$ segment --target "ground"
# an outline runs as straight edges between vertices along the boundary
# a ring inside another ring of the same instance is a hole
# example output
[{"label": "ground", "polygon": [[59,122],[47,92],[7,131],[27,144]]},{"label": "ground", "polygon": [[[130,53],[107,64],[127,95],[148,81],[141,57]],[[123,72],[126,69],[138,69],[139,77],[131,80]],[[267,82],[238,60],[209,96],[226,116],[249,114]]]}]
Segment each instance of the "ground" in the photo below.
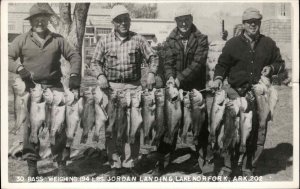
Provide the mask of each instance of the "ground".
[{"label": "ground", "polygon": [[[274,119],[270,126],[268,128],[267,138],[264,151],[259,161],[257,172],[258,176],[262,176],[263,181],[293,181],[293,113],[292,109],[293,105],[292,96],[292,88],[285,86],[276,86],[279,94],[279,101],[276,108]],[[67,170],[70,176],[86,176],[91,179],[97,176],[106,176],[106,174],[111,169],[106,161],[105,150],[99,150],[104,148],[103,141],[97,144],[93,143],[89,140],[86,145],[80,145],[78,141],[80,136],[80,128],[77,134],[74,148],[93,147],[98,147],[96,148],[89,148],[84,155],[75,160],[68,162]],[[197,160],[195,157],[195,153],[189,148],[182,148],[176,150],[175,157],[176,157],[172,164],[168,167],[164,176],[197,175],[199,174],[195,172],[199,169],[192,166],[197,165]],[[16,182],[17,176],[26,176],[27,172],[27,165],[25,161],[9,158],[8,165],[8,174],[9,182]],[[38,162],[38,169],[42,177],[43,176],[55,176],[58,167],[49,160],[43,160]],[[138,173],[145,176],[150,169],[154,167],[154,162],[153,162],[151,157],[139,164]],[[9,123],[8,127],[10,128],[14,125],[13,108],[13,97],[11,87],[9,88]],[[9,134],[9,140],[8,147],[12,146],[14,142],[21,140],[22,136],[21,134],[15,135]],[[208,98],[208,107],[210,107],[211,102],[211,98]],[[9,82],[9,86],[11,86],[11,76]]]}]

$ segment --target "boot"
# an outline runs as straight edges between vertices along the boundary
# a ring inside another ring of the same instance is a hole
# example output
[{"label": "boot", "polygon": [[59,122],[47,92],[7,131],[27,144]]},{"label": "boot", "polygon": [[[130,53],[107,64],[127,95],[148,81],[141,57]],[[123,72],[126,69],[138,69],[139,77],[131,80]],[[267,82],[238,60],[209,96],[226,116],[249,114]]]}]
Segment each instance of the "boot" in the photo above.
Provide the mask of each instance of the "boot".
[{"label": "boot", "polygon": [[27,177],[37,177],[38,175],[37,165],[37,161],[35,160],[27,160],[28,168],[28,173]]},{"label": "boot", "polygon": [[60,177],[67,177],[68,175],[65,169],[66,169],[66,162],[64,161],[60,162],[58,162],[58,171],[57,176]]}]

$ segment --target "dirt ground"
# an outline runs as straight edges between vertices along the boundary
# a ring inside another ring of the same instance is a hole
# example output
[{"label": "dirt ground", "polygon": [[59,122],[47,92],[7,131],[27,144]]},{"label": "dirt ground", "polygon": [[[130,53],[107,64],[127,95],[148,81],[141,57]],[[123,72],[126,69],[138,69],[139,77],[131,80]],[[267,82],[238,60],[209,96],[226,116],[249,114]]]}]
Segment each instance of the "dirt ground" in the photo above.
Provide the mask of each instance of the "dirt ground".
[{"label": "dirt ground", "polygon": [[[292,88],[285,86],[276,86],[279,94],[279,101],[277,105],[273,122],[268,128],[267,139],[265,145],[265,149],[259,161],[257,174],[263,178],[262,181],[291,181],[293,177],[293,114],[292,109],[293,105],[292,98]],[[73,148],[79,148],[77,149],[92,147],[86,151],[84,155],[75,160],[68,162],[67,169],[70,176],[86,176],[90,178],[94,178],[98,176],[105,176],[110,169],[106,157],[103,142],[103,140],[98,143],[92,143],[90,139],[86,145],[79,144],[79,139],[81,131],[79,129],[76,135],[76,139]],[[175,161],[168,167],[164,176],[198,175],[197,160],[193,148],[181,148],[176,150],[175,157]],[[17,182],[16,180],[18,176],[27,176],[27,165],[25,161],[16,159],[9,158],[8,165],[8,172],[9,182]],[[38,169],[41,175],[45,177],[50,176],[55,176],[57,172],[57,168],[55,164],[52,163],[51,159],[38,161]],[[153,158],[150,157],[140,162],[136,171],[141,175],[147,175],[149,170],[154,166]],[[9,90],[9,123],[8,127],[10,128],[14,125],[13,108],[13,97],[11,87]],[[22,139],[22,133],[15,135],[9,134],[9,140],[8,147],[12,147],[13,143]],[[210,108],[211,98],[208,98],[208,108]],[[9,86],[11,86],[11,75],[9,81]]]}]

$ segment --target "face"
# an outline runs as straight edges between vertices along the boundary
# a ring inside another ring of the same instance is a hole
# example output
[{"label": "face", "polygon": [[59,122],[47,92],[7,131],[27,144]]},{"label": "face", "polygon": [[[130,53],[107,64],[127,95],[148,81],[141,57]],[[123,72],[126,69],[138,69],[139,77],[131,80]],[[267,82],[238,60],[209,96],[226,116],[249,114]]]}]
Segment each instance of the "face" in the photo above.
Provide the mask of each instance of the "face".
[{"label": "face", "polygon": [[181,33],[185,34],[185,33],[189,32],[192,26],[193,22],[193,17],[191,15],[188,15],[184,16],[176,17],[175,19],[177,26],[177,27]]},{"label": "face", "polygon": [[114,27],[116,32],[120,34],[120,36],[126,36],[128,34],[130,26],[131,20],[129,16],[129,14],[123,14],[121,15],[120,15],[113,20]]},{"label": "face", "polygon": [[47,28],[49,20],[50,19],[49,16],[45,15],[37,15],[37,16],[32,17],[30,21],[33,31],[38,33],[42,33],[48,30],[47,29]]},{"label": "face", "polygon": [[250,20],[245,20],[243,23],[245,32],[248,36],[253,37],[257,35],[260,29],[261,23],[262,22],[258,19],[252,19]]}]

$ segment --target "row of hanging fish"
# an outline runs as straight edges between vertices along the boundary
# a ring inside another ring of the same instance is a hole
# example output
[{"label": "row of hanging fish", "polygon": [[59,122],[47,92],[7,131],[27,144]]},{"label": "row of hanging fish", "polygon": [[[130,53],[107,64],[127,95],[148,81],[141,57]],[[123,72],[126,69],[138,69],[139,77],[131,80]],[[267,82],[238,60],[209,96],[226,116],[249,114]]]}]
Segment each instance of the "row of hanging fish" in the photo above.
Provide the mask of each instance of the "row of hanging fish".
[{"label": "row of hanging fish", "polygon": [[[239,155],[240,153],[239,163],[241,163],[243,158],[246,151],[246,143],[252,129],[252,119],[254,113],[258,115],[259,127],[266,127],[268,122],[273,116],[275,107],[278,101],[278,95],[276,89],[272,86],[270,80],[266,77],[262,76],[259,82],[253,86],[253,92],[254,96],[250,97],[240,97],[233,100],[228,99],[225,90],[220,90],[216,92],[213,101],[211,109],[210,120],[210,125],[209,129],[210,133],[209,137],[209,141],[213,148],[217,149],[218,148],[224,152],[228,150],[232,149],[237,145],[239,145]],[[256,100],[256,110],[253,110],[253,104],[250,104],[248,100],[246,100],[252,98]]]}]

